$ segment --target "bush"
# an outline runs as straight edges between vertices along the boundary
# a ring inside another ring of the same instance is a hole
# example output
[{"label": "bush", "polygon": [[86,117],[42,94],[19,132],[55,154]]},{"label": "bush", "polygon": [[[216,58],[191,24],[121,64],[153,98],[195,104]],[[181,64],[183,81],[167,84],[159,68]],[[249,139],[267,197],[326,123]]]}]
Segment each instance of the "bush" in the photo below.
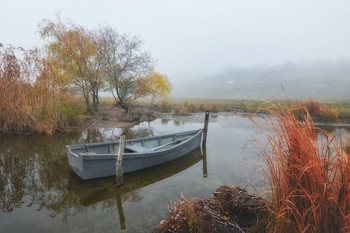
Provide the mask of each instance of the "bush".
[{"label": "bush", "polygon": [[167,112],[165,113],[171,112],[171,107],[168,101],[166,100],[165,100],[161,102],[160,109],[161,112]]},{"label": "bush", "polygon": [[326,122],[334,121],[338,121],[338,112],[337,108],[332,108],[332,106],[326,106],[321,109],[321,117],[323,121],[328,121]]},{"label": "bush", "polygon": [[173,109],[175,115],[181,114],[180,113],[181,109],[180,106],[176,105],[175,105]]},{"label": "bush", "polygon": [[216,103],[212,103],[209,108],[208,110],[211,112],[215,113],[218,112],[218,107]]},{"label": "bush", "polygon": [[188,113],[192,113],[196,112],[196,107],[194,103],[190,102],[185,102],[183,107],[184,111],[184,112]]},{"label": "bush", "polygon": [[316,117],[320,116],[321,112],[321,107],[320,103],[312,99],[309,100],[309,101],[305,103],[305,107],[307,111],[308,111],[311,116]]}]

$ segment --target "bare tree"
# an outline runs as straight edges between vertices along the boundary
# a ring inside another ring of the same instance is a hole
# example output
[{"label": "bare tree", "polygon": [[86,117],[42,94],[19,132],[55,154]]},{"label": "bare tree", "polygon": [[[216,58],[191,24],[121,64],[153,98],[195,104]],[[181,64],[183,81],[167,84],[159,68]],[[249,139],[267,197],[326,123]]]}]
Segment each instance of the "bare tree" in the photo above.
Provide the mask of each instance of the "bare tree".
[{"label": "bare tree", "polygon": [[119,34],[110,27],[100,27],[99,32],[95,34],[95,41],[97,49],[102,59],[104,67],[104,74],[106,77],[111,91],[117,103],[126,110],[127,110],[129,106],[128,102],[133,99],[132,95],[138,95],[140,94],[135,92],[135,84],[138,77],[153,70],[154,61],[151,57],[150,53],[142,49],[143,41],[135,36],[130,36],[126,34]]}]

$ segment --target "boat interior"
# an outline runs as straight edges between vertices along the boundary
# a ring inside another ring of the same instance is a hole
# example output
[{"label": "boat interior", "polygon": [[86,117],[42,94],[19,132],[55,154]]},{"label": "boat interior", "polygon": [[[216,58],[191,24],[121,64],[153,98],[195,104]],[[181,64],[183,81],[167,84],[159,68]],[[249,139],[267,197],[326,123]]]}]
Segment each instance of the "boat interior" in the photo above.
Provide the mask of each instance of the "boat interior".
[{"label": "boat interior", "polygon": [[[124,148],[124,153],[150,153],[155,151],[159,151],[168,149],[180,143],[188,140],[197,133],[200,131],[196,130],[194,131],[183,132],[181,133],[164,135],[145,138],[126,140]],[[119,146],[119,141],[113,141],[115,142],[110,142],[87,144],[74,145],[70,146],[71,153],[72,152],[77,155],[79,154],[84,155],[114,155],[118,154]]]}]

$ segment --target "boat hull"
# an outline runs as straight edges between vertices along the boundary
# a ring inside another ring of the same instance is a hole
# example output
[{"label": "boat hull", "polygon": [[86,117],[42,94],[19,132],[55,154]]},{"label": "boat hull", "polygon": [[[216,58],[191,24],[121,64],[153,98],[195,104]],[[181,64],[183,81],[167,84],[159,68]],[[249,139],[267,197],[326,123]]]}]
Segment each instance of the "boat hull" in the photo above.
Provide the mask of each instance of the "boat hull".
[{"label": "boat hull", "polygon": [[[202,130],[198,130],[189,138],[167,149],[162,149],[153,151],[130,153],[124,153],[122,164],[123,173],[128,173],[166,163],[181,157],[192,151],[200,146],[202,138]],[[71,149],[75,146],[68,146],[66,147],[69,165],[72,171],[74,172],[84,180],[112,176],[116,176],[116,163],[118,156],[116,153],[111,154],[77,153],[73,153]],[[116,152],[119,146],[119,142],[111,143],[117,147],[110,150]],[[127,140],[125,144],[128,145],[139,141],[135,140]],[[186,132],[190,134],[194,132]],[[94,147],[98,149],[98,145]],[[105,145],[102,142],[101,145]]]}]

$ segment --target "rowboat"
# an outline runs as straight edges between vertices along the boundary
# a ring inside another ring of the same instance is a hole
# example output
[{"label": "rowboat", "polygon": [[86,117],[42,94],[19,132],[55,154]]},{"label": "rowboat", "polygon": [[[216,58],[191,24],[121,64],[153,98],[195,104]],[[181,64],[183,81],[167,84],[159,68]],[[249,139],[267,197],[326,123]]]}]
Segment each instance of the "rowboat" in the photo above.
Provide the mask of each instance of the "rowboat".
[{"label": "rowboat", "polygon": [[139,190],[166,179],[176,174],[183,172],[201,161],[203,162],[203,177],[207,177],[206,158],[205,150],[201,150],[201,148],[197,148],[178,159],[157,166],[144,169],[136,172],[130,173],[125,176],[124,185],[119,187],[115,185],[116,180],[115,177],[108,177],[101,179],[97,179],[83,180],[70,170],[67,188],[75,200],[70,202],[78,209],[82,209],[82,207],[87,207],[99,205],[103,208],[110,208],[114,210],[117,206],[118,211],[120,228],[123,230],[127,228],[126,222],[132,218],[132,214],[128,211],[124,212],[123,209],[124,202],[139,202],[144,198]]},{"label": "rowboat", "polygon": [[[130,173],[172,161],[183,156],[192,151],[200,146],[202,139],[203,129],[188,131],[184,132],[136,139],[126,140],[124,147],[122,167],[124,173]],[[70,145],[66,146],[66,150],[70,169],[79,176],[83,180],[112,176],[116,176],[116,162],[118,158],[119,141],[112,142],[107,142],[87,144]]]}]

